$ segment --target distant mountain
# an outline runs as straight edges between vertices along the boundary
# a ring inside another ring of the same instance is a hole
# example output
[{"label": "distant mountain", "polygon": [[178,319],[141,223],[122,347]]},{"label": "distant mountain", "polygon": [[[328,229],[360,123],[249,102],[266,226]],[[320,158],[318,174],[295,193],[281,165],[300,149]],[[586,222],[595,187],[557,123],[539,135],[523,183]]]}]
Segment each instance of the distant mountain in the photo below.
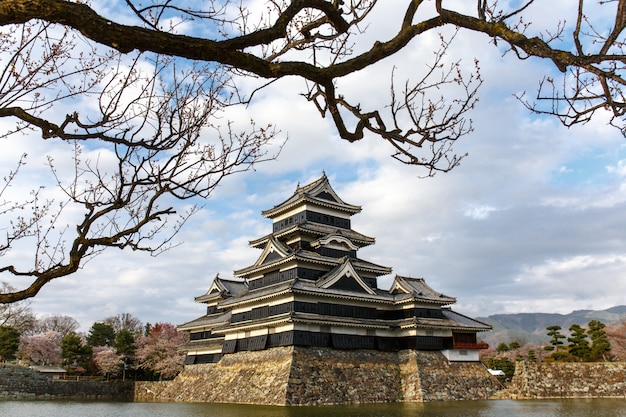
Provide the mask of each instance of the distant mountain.
[{"label": "distant mountain", "polygon": [[615,322],[626,321],[626,306],[622,305],[599,311],[589,310],[577,310],[567,314],[533,313],[499,314],[476,319],[493,325],[493,330],[479,335],[481,339],[493,346],[501,342],[509,343],[515,340],[525,343],[540,344],[547,344],[549,339],[546,334],[546,327],[557,324],[563,328],[562,334],[568,335],[568,328],[575,323],[585,327],[590,320],[598,320],[608,325]]}]

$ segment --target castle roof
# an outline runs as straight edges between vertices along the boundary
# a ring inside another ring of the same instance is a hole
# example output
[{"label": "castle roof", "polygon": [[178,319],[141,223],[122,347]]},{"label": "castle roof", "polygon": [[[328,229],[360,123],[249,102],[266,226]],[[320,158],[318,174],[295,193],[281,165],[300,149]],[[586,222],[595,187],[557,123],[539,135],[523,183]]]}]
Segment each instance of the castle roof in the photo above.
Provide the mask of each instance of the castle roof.
[{"label": "castle roof", "polygon": [[295,224],[278,232],[273,233],[251,241],[249,243],[251,247],[259,248],[264,247],[271,236],[281,239],[292,234],[296,234],[304,232],[321,237],[333,234],[341,234],[360,247],[371,245],[375,243],[375,238],[370,237],[350,229],[343,229],[328,225],[306,221],[306,222]]},{"label": "castle roof", "polygon": [[325,207],[351,214],[355,214],[361,212],[361,206],[352,205],[345,202],[338,196],[331,186],[325,173],[322,177],[315,181],[304,186],[298,186],[293,195],[281,203],[268,210],[263,210],[262,215],[267,218],[274,218],[285,212],[290,210],[305,203],[310,203],[314,205]]},{"label": "castle roof", "polygon": [[412,299],[420,299],[426,301],[435,302],[443,305],[448,304],[453,304],[457,301],[455,297],[451,297],[436,291],[426,283],[423,278],[414,278],[401,276],[397,275],[389,291],[392,294],[396,295],[399,299],[403,298]]},{"label": "castle roof", "polygon": [[232,315],[232,311],[227,311],[215,314],[202,316],[188,322],[181,324],[177,325],[178,330],[182,331],[186,331],[206,327],[214,327],[214,326],[228,323]]},{"label": "castle roof", "polygon": [[206,303],[219,300],[223,298],[235,296],[247,290],[247,284],[241,280],[231,280],[220,278],[218,273],[214,279],[210,287],[205,294],[194,298],[196,302],[202,302]]},{"label": "castle roof", "polygon": [[464,327],[469,330],[470,329],[479,329],[479,331],[485,331],[493,329],[491,325],[472,318],[464,315],[460,313],[454,311],[449,308],[443,308],[442,312],[444,316],[447,320],[452,320],[459,325]]},{"label": "castle roof", "polygon": [[[262,299],[281,296],[287,293],[306,293],[322,295],[332,298],[373,301],[388,304],[401,304],[412,302],[442,305],[447,305],[455,303],[456,299],[435,291],[420,278],[413,278],[396,276],[394,282],[389,290],[385,290],[369,287],[360,277],[358,271],[354,266],[357,260],[348,258],[316,281],[294,279],[244,292],[235,297],[230,297],[219,304],[224,307],[251,302],[256,302]],[[455,323],[455,328],[466,326],[473,327],[490,326],[466,316],[445,309],[449,323]],[[354,281],[351,285],[346,285],[346,280]],[[441,319],[434,319],[434,323],[442,323]],[[400,287],[410,289],[407,291],[399,291]],[[424,319],[423,325],[428,325],[428,319]]]},{"label": "castle roof", "polygon": [[[272,256],[269,256],[270,253],[265,251],[254,265],[238,270],[234,271],[234,275],[240,277],[248,277],[253,274],[272,270],[292,262],[307,262],[333,268],[344,261],[344,257],[338,258],[322,255],[316,252],[300,249],[294,251],[290,249],[289,252],[282,254],[277,251],[271,252]],[[378,275],[385,275],[393,272],[390,267],[383,266],[364,260],[357,258],[351,258],[353,262],[354,267],[362,271],[366,271]]]}]

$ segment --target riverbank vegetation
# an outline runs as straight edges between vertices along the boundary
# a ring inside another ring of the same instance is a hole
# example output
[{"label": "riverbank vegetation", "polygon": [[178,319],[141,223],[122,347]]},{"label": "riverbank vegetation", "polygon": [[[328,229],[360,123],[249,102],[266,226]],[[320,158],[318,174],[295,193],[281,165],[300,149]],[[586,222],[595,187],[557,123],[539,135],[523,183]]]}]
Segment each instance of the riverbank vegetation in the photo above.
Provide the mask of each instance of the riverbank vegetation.
[{"label": "riverbank vegetation", "polygon": [[584,327],[575,323],[569,327],[569,336],[563,333],[562,327],[558,325],[551,325],[546,327],[546,332],[549,342],[544,345],[535,345],[519,340],[498,343],[495,347],[482,354],[481,361],[490,369],[502,370],[505,374],[505,379],[511,379],[514,373],[516,361],[539,362],[593,362],[626,360],[624,348],[624,330],[626,323],[615,323],[609,326],[597,320],[592,320]]},{"label": "riverbank vegetation", "polygon": [[176,326],[170,323],[145,324],[128,312],[105,318],[92,324],[87,333],[78,331],[80,324],[73,317],[61,315],[35,316],[28,306],[28,302],[18,303],[0,305],[0,360],[15,362],[26,366],[39,365],[50,367],[62,367],[70,376],[96,376],[106,379],[124,379],[147,380],[170,379],[176,376],[183,368],[184,355],[176,349],[185,342],[187,335],[177,331]]}]

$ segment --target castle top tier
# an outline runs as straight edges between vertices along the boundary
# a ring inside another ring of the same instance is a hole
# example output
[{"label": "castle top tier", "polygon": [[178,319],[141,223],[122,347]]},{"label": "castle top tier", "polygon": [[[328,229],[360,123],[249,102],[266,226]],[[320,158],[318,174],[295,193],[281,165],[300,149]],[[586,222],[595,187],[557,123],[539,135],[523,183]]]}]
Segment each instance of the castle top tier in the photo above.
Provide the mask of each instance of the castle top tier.
[{"label": "castle top tier", "polygon": [[251,288],[258,288],[293,279],[320,280],[349,260],[352,267],[373,290],[377,287],[376,277],[391,273],[391,268],[375,264],[358,258],[357,253],[360,248],[374,243],[374,239],[351,229],[350,217],[361,211],[361,207],[346,203],[337,195],[325,174],[321,178],[304,186],[298,186],[292,196],[269,210],[263,211],[264,216],[273,220],[273,230],[271,234],[250,242],[250,246],[262,249],[262,253],[254,264],[235,271],[235,276],[246,279]]}]

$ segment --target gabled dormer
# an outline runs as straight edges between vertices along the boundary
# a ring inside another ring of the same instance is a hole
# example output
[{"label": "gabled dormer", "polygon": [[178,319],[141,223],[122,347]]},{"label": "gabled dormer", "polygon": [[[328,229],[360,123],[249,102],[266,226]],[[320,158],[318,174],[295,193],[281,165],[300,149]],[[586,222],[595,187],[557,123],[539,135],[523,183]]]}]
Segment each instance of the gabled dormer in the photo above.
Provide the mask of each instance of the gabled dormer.
[{"label": "gabled dormer", "polygon": [[319,239],[310,242],[310,247],[317,252],[324,256],[339,257],[347,256],[355,259],[358,248],[352,241],[338,231],[338,232],[327,235]]},{"label": "gabled dormer", "polygon": [[195,297],[195,301],[206,303],[215,300],[223,299],[229,297],[235,296],[247,290],[247,287],[245,282],[241,280],[230,280],[221,278],[217,273],[210,287],[205,294]]},{"label": "gabled dormer", "polygon": [[270,236],[265,245],[261,254],[254,264],[242,269],[234,271],[235,276],[246,278],[250,277],[256,270],[265,269],[270,265],[293,255],[293,251],[291,248],[280,241],[273,236]]},{"label": "gabled dormer", "polygon": [[350,291],[365,293],[372,295],[376,293],[360,276],[355,269],[351,261],[348,257],[344,262],[322,277],[317,281],[316,286],[320,288]]},{"label": "gabled dormer", "polygon": [[417,301],[421,301],[443,305],[453,304],[457,301],[455,297],[451,297],[436,291],[426,284],[425,280],[422,278],[413,278],[396,275],[394,281],[389,290],[390,294],[395,295],[400,297],[404,296]]},{"label": "gabled dormer", "polygon": [[283,259],[291,255],[293,251],[289,247],[278,240],[275,237],[271,236],[268,241],[261,255],[257,260],[254,265],[254,267],[259,267],[266,264],[272,263],[278,260]]}]

